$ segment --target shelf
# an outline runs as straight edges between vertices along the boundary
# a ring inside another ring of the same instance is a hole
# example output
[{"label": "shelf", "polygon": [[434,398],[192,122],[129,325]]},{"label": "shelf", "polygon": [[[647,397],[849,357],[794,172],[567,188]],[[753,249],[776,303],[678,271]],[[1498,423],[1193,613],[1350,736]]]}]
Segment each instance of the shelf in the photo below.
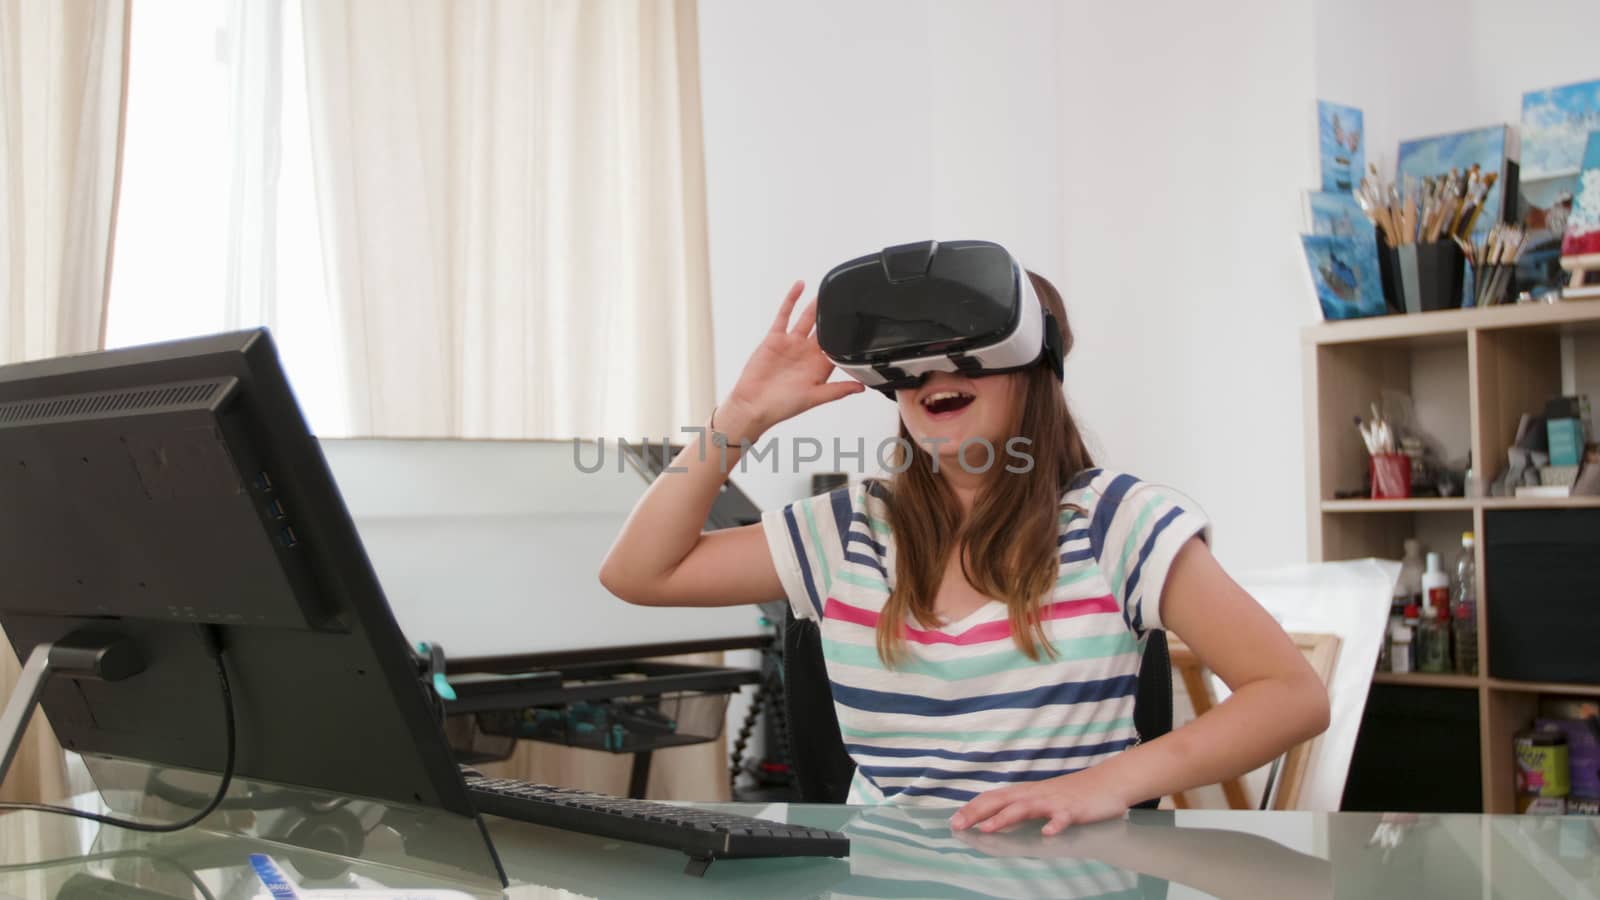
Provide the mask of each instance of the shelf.
[{"label": "shelf", "polygon": [[1576,497],[1501,497],[1483,498],[1480,502],[1485,510],[1512,509],[1575,509],[1600,507],[1600,496],[1580,496]]},{"label": "shelf", "polygon": [[1487,683],[1490,688],[1496,691],[1524,693],[1544,693],[1569,694],[1600,697],[1600,684],[1549,683],[1545,682],[1528,682],[1494,678],[1488,678]]},{"label": "shelf", "polygon": [[1383,500],[1361,499],[1327,500],[1321,501],[1321,510],[1326,513],[1414,512],[1435,511],[1471,511],[1474,507],[1474,501],[1466,498],[1438,498],[1434,497]]},{"label": "shelf", "polygon": [[1573,509],[1600,508],[1600,496],[1581,496],[1577,497],[1552,497],[1430,498],[1416,498],[1385,500],[1357,499],[1323,500],[1319,509],[1324,513],[1422,512],[1447,511],[1470,511],[1480,506],[1487,510],[1530,509]]},{"label": "shelf", "polygon": [[[1351,424],[1389,391],[1410,396],[1413,417],[1451,462],[1470,456],[1495,471],[1478,472],[1485,487],[1504,463],[1506,449],[1526,413],[1543,409],[1549,398],[1567,391],[1594,394],[1600,390],[1600,302],[1576,300],[1547,304],[1530,304],[1388,316],[1313,325],[1300,332],[1305,367],[1304,397],[1309,496],[1307,532],[1311,559],[1399,558],[1410,537],[1448,553],[1468,528],[1476,534],[1480,675],[1377,673],[1371,676],[1379,703],[1391,701],[1408,716],[1425,716],[1430,705],[1475,708],[1481,805],[1486,812],[1510,812],[1515,806],[1513,740],[1539,713],[1543,698],[1553,696],[1600,702],[1600,685],[1490,678],[1496,645],[1484,629],[1491,614],[1518,600],[1503,584],[1500,596],[1488,588],[1492,560],[1485,543],[1516,509],[1577,520],[1600,508],[1600,497],[1420,497],[1401,500],[1323,499],[1361,484],[1369,469],[1368,455]],[[1369,748],[1372,766],[1385,766],[1392,747]],[[1391,786],[1402,795],[1409,787],[1402,781]]]},{"label": "shelf", "polygon": [[1477,689],[1480,685],[1481,680],[1478,676],[1450,674],[1375,672],[1373,682],[1377,684],[1398,685],[1414,687],[1437,687],[1467,689]]},{"label": "shelf", "polygon": [[1572,328],[1586,325],[1600,330],[1600,303],[1572,300],[1552,304],[1527,304],[1385,316],[1335,322],[1326,322],[1306,327],[1302,333],[1304,341],[1311,344],[1335,344],[1353,342],[1396,341],[1417,344],[1435,343],[1472,330],[1497,330],[1527,328]]}]

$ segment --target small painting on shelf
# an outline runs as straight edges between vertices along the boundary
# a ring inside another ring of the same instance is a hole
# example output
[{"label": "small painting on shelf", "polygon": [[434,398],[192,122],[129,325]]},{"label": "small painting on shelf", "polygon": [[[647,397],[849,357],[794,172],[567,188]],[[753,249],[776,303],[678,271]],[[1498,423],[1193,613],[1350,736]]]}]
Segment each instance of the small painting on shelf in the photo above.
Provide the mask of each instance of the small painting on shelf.
[{"label": "small painting on shelf", "polygon": [[1518,215],[1528,226],[1525,248],[1518,264],[1518,289],[1542,294],[1559,285],[1563,279],[1559,262],[1561,247],[1577,189],[1577,180],[1589,132],[1600,129],[1600,79],[1529,92],[1524,95],[1521,131],[1521,168]]},{"label": "small painting on shelf", "polygon": [[1375,240],[1331,235],[1303,235],[1301,239],[1317,297],[1325,320],[1339,320],[1384,315],[1387,311],[1379,270]]},{"label": "small painting on shelf", "polygon": [[1365,163],[1365,149],[1363,127],[1363,115],[1361,110],[1318,100],[1319,149],[1323,191],[1353,192],[1364,175]]},{"label": "small painting on shelf", "polygon": [[1398,180],[1403,184],[1407,178],[1420,182],[1423,178],[1447,175],[1453,170],[1464,172],[1477,165],[1481,174],[1495,173],[1497,180],[1485,195],[1482,212],[1477,219],[1473,234],[1481,239],[1497,223],[1504,220],[1504,198],[1508,195],[1504,187],[1516,178],[1513,166],[1517,155],[1515,131],[1508,126],[1501,125],[1405,141],[1400,144],[1397,164]]}]

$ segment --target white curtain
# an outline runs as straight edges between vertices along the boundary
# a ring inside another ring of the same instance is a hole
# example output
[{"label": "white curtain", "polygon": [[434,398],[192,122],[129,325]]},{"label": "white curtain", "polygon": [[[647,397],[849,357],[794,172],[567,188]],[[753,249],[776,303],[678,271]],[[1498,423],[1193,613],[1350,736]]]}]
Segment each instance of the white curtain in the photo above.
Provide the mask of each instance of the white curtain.
[{"label": "white curtain", "polygon": [[280,174],[283,73],[283,0],[227,0],[229,48],[229,126],[226,133],[230,145],[229,212],[226,220],[227,274],[224,284],[225,328],[232,330],[263,324],[277,325],[276,307],[278,180]]},{"label": "white curtain", "polygon": [[709,414],[713,391],[695,10],[692,0],[320,0],[304,4],[306,61],[320,220],[348,374],[351,432],[364,435],[506,437],[667,436]]},{"label": "white curtain", "polygon": [[[124,91],[128,13],[126,0],[0,0],[0,283],[5,291],[0,317],[0,363],[93,350],[101,345],[116,188]],[[66,790],[62,755],[42,716],[36,716],[22,751],[0,791],[0,800],[57,798]],[[8,644],[0,650],[0,698],[9,697],[19,669]]]}]

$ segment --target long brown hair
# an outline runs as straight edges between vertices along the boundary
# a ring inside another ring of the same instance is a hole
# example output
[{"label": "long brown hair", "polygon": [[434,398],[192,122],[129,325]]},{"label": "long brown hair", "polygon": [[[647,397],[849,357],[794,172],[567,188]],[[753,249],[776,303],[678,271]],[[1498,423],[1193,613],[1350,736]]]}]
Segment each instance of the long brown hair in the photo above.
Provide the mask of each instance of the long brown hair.
[{"label": "long brown hair", "polygon": [[[933,470],[930,455],[914,441],[902,421],[898,459],[884,495],[889,523],[896,544],[895,583],[877,624],[876,641],[880,658],[891,668],[903,654],[903,624],[908,613],[923,627],[938,627],[933,604],[951,552],[959,550],[962,573],[977,592],[1007,604],[1013,640],[1030,659],[1039,660],[1041,647],[1053,657],[1039,614],[1041,602],[1053,588],[1058,572],[1058,525],[1063,495],[1074,475],[1094,465],[1066,402],[1063,387],[1049,368],[1039,364],[1021,372],[1024,387],[1012,418],[1013,434],[1031,439],[1032,471],[1025,474],[1008,473],[998,462],[991,466],[984,486],[964,522],[956,496],[942,477]],[[1071,349],[1073,338],[1059,291],[1044,277],[1027,272],[1041,303],[1050,310],[1061,333],[1063,356]]]}]

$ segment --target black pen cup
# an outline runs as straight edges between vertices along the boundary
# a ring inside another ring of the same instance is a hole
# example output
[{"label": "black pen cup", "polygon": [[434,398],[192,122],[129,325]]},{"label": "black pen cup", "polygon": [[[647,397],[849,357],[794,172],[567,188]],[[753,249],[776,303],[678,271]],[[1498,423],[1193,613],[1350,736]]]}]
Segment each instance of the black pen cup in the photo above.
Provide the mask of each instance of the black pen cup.
[{"label": "black pen cup", "polygon": [[1452,241],[1436,241],[1386,249],[1383,255],[1388,258],[1389,275],[1384,278],[1386,298],[1393,282],[1401,300],[1398,308],[1409,313],[1461,308],[1465,283],[1465,257],[1460,247]]}]

